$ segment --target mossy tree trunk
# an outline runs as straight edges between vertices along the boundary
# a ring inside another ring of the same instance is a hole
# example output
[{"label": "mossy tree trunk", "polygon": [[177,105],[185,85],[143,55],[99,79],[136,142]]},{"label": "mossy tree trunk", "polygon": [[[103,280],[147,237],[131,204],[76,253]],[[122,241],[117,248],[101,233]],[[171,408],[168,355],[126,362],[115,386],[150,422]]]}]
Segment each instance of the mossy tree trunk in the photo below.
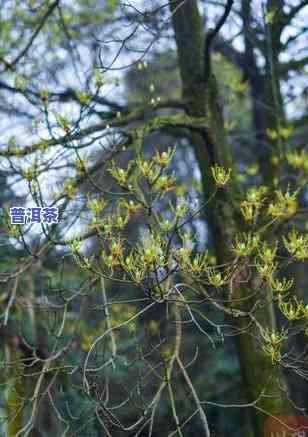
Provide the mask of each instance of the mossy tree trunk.
[{"label": "mossy tree trunk", "polygon": [[[225,167],[233,167],[231,154],[224,131],[224,126],[215,77],[210,69],[209,51],[205,50],[206,36],[196,0],[185,1],[170,1],[170,6],[177,47],[180,71],[182,81],[183,97],[187,104],[187,111],[190,116],[204,117],[205,121],[204,134],[192,133],[191,139],[200,170],[205,201],[209,198],[214,188],[211,183],[210,166],[216,163]],[[273,367],[269,359],[263,352],[257,341],[259,335],[258,328],[251,325],[248,318],[237,317],[232,321],[238,329],[243,329],[243,334],[237,336],[237,347],[243,380],[247,391],[247,402],[254,402],[259,398],[257,403],[258,409],[250,408],[253,437],[262,437],[265,417],[261,410],[272,415],[281,415],[290,412],[290,406],[286,394],[281,388],[285,386],[278,370]],[[227,190],[219,190],[207,211],[207,221],[219,264],[230,262],[230,247],[235,234],[240,231],[236,211],[233,206],[233,201],[240,188],[233,181]],[[273,327],[275,320],[272,304],[263,295],[263,306],[258,309],[255,315],[260,324],[265,327]],[[250,290],[239,285],[235,288],[233,298],[241,299],[248,295],[255,295],[241,309],[248,311],[260,300],[260,293],[252,293],[259,290]],[[259,397],[262,390],[265,396]]]},{"label": "mossy tree trunk", "polygon": [[7,425],[7,437],[15,437],[22,428],[23,426],[23,406],[24,388],[22,374],[20,367],[19,359],[20,359],[17,346],[12,340],[7,346],[7,354],[10,362],[8,379],[9,378],[7,397],[6,405]]}]

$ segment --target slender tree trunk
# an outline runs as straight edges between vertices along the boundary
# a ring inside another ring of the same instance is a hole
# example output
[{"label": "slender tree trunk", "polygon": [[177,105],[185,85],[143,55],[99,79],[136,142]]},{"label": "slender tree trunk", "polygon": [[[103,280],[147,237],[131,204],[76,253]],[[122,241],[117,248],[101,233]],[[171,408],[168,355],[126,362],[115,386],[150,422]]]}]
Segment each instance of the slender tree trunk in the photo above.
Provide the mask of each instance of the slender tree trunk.
[{"label": "slender tree trunk", "polygon": [[281,50],[280,36],[283,28],[281,21],[281,13],[283,5],[281,0],[269,0],[267,6],[265,13],[274,13],[273,21],[266,24],[265,35],[265,40],[263,50],[266,62],[265,73],[258,66],[254,46],[256,35],[253,29],[252,10],[253,5],[251,0],[242,0],[242,4],[241,13],[243,21],[243,32],[245,49],[244,54],[244,58],[246,75],[250,83],[252,107],[252,122],[255,135],[255,147],[260,167],[264,182],[268,185],[272,185],[277,173],[277,166],[272,162],[273,148],[278,141],[274,140],[272,146],[267,135],[267,129],[277,131],[286,124],[279,78],[279,54]]},{"label": "slender tree trunk", "polygon": [[281,34],[284,27],[283,18],[283,12],[284,0],[268,0],[266,13],[267,15],[272,14],[273,19],[270,19],[266,25],[265,46],[266,68],[266,97],[267,101],[266,103],[269,109],[267,116],[268,118],[268,126],[274,129],[278,129],[284,126],[286,122],[281,91],[279,73],[279,57],[281,50]]},{"label": "slender tree trunk", "polygon": [[[224,127],[215,78],[211,71],[207,72],[205,68],[210,68],[210,62],[205,57],[205,35],[196,0],[185,1],[170,1],[170,6],[177,47],[183,90],[183,97],[188,104],[188,113],[192,116],[206,118],[206,127],[204,135],[197,133],[192,133],[192,142],[200,169],[205,200],[213,191],[210,174],[210,166],[216,163],[226,167],[232,167],[231,153],[224,132]],[[237,346],[241,370],[247,393],[247,398],[250,403],[258,399],[262,390],[265,395],[260,397],[257,403],[259,409],[251,408],[251,418],[253,426],[253,437],[262,437],[265,417],[262,411],[275,416],[287,413],[289,409],[286,393],[281,390],[284,384],[278,371],[274,369],[270,361],[257,343],[258,329],[251,327],[247,329],[249,322],[248,318],[235,318],[233,322],[237,328],[243,329],[243,333],[237,337]],[[230,244],[238,230],[236,215],[232,205],[232,198],[238,189],[233,182],[228,190],[220,190],[208,209],[207,214],[209,228],[217,255],[218,263],[222,264],[230,260]],[[258,310],[255,316],[263,326],[273,326],[275,319],[272,306],[268,301]],[[248,290],[239,285],[235,290],[234,298],[242,298],[252,293],[252,289]],[[242,309],[247,310],[251,309],[256,302],[260,300],[260,295],[256,294]]]},{"label": "slender tree trunk", "polygon": [[252,126],[254,133],[254,142],[253,146],[256,150],[260,169],[262,173],[263,179],[266,184],[271,184],[272,179],[273,167],[271,163],[271,152],[269,148],[266,132],[268,125],[268,111],[273,109],[268,107],[268,99],[265,98],[266,92],[266,79],[258,67],[254,50],[254,34],[252,26],[252,0],[242,0],[242,5],[241,12],[243,23],[243,29],[244,45],[245,79],[249,79],[250,87],[250,92],[252,107]]}]

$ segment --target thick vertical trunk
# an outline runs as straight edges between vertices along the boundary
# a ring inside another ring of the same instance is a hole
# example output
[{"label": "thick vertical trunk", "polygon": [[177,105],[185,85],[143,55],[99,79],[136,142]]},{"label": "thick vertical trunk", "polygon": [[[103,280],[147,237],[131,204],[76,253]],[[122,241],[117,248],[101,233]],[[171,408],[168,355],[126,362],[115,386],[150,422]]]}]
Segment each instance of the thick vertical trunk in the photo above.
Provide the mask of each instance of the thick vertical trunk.
[{"label": "thick vertical trunk", "polygon": [[[206,117],[208,129],[204,135],[192,133],[192,142],[199,165],[201,173],[204,195],[207,200],[213,189],[210,180],[210,166],[217,163],[226,167],[232,167],[232,162],[230,150],[226,141],[215,79],[212,74],[205,81],[204,60],[204,46],[205,36],[196,1],[191,0],[187,2],[173,1],[170,5],[178,53],[179,63],[183,87],[183,96],[188,104],[188,111],[191,116]],[[266,396],[260,397],[257,403],[259,409],[251,408],[251,415],[253,427],[253,437],[259,437],[263,436],[263,425],[265,416],[261,411],[274,415],[286,414],[290,408],[285,393],[281,391],[282,382],[277,371],[256,343],[258,333],[257,328],[251,327],[238,337],[237,345],[242,375],[247,391],[247,397],[249,402],[257,401],[263,389]],[[219,191],[207,212],[208,223],[219,264],[227,262],[230,258],[230,245],[237,230],[236,213],[233,209],[231,200],[236,188],[233,183],[230,189]],[[272,326],[274,318],[272,305],[269,303],[258,310],[256,317],[263,326]],[[247,327],[249,320],[237,317],[233,322],[240,329]],[[241,298],[247,296],[248,290],[239,287],[236,291],[236,297]],[[249,306],[245,305],[245,310],[249,310],[260,297],[257,293],[256,297],[251,299]]]},{"label": "thick vertical trunk", "polygon": [[13,342],[7,345],[7,352],[9,357],[10,365],[10,372],[9,379],[10,379],[6,405],[7,421],[7,437],[15,437],[20,430],[22,429],[23,425],[23,399],[24,393],[23,384],[20,367],[18,349],[16,345]]},{"label": "thick vertical trunk", "polygon": [[[268,415],[278,416],[290,414],[292,410],[288,398],[287,387],[282,374],[278,368],[274,367],[271,361],[264,353],[258,339],[259,335],[258,330],[254,327],[247,329],[249,319],[239,317],[233,324],[243,333],[236,336],[236,342],[240,364],[242,376],[247,395],[248,402],[255,403],[256,409],[253,405],[250,409],[250,415],[254,437],[263,437],[264,433],[264,422]],[[268,302],[264,307],[258,309],[254,314],[259,323],[264,327],[275,328],[275,317],[272,305]],[[237,297],[241,298],[245,296],[243,288]],[[245,305],[241,309],[249,311],[249,307]],[[246,289],[246,296],[253,291]],[[250,309],[253,302],[250,302]],[[235,306],[239,309],[239,305]]]}]

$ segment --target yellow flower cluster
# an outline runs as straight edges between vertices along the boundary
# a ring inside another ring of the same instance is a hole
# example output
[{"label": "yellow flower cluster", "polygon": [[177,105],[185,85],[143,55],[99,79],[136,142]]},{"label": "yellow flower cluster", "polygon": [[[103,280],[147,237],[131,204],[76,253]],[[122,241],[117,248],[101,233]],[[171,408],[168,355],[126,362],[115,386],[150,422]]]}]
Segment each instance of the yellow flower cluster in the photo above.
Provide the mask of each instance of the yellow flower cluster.
[{"label": "yellow flower cluster", "polygon": [[69,198],[72,199],[75,197],[76,193],[76,188],[74,179],[70,178],[66,178],[64,181],[64,191]]},{"label": "yellow flower cluster", "polygon": [[83,105],[87,104],[89,102],[90,98],[90,96],[85,92],[80,92],[76,93],[76,96],[79,102]]},{"label": "yellow flower cluster", "polygon": [[256,261],[256,268],[260,276],[265,279],[270,283],[274,282],[273,281],[273,276],[276,270],[278,265],[275,261],[275,259],[278,247],[277,241],[272,248],[267,242],[264,242],[258,250],[258,258]]},{"label": "yellow flower cluster", "polygon": [[175,152],[175,147],[171,148],[170,146],[167,150],[161,153],[157,151],[153,158],[152,159],[154,163],[155,163],[162,168],[166,167],[168,165],[172,158]]},{"label": "yellow flower cluster", "polygon": [[110,166],[108,170],[109,172],[121,187],[128,188],[129,188],[129,174],[131,165],[129,164],[126,170],[115,165],[114,161],[112,161]]},{"label": "yellow flower cluster", "polygon": [[126,199],[120,199],[118,204],[119,210],[118,208],[119,212],[121,209],[125,209],[129,216],[132,214],[136,213],[138,211],[142,208],[142,205],[139,203],[137,203],[132,200],[127,201]]},{"label": "yellow flower cluster", "polygon": [[288,331],[283,328],[281,331],[277,331],[266,328],[263,332],[263,338],[265,342],[263,346],[263,350],[271,359],[273,365],[279,365],[281,361],[281,350],[283,343],[288,337]]},{"label": "yellow flower cluster", "polygon": [[303,301],[298,301],[297,297],[293,297],[293,301],[285,302],[280,301],[279,304],[279,308],[283,315],[290,321],[298,320],[304,318],[308,318],[308,305],[303,304]]},{"label": "yellow flower cluster", "polygon": [[50,94],[48,90],[49,89],[42,89],[39,93],[41,99],[44,105],[46,105],[48,103],[49,95]]},{"label": "yellow flower cluster", "polygon": [[176,254],[175,256],[182,271],[186,274],[192,275],[196,277],[199,277],[207,270],[209,262],[208,257],[208,253],[206,252],[202,254],[196,254],[192,260],[189,256],[189,254],[184,252],[180,249],[179,252],[180,257]]},{"label": "yellow flower cluster", "polygon": [[211,167],[211,169],[212,175],[216,185],[221,188],[225,186],[229,180],[231,175],[231,169],[226,169],[223,167],[217,164]]},{"label": "yellow flower cluster", "polygon": [[235,240],[236,241],[232,244],[231,249],[236,256],[241,257],[249,256],[257,247],[260,239],[260,237],[258,234],[246,233],[248,234],[238,235],[236,236]]},{"label": "yellow flower cluster", "polygon": [[244,218],[247,222],[252,222],[256,216],[258,211],[263,204],[265,199],[265,195],[268,191],[268,188],[264,186],[258,187],[252,187],[247,190],[246,199],[240,203],[240,209],[242,214]]},{"label": "yellow flower cluster", "polygon": [[272,129],[267,129],[266,131],[268,138],[272,140],[272,141],[279,140],[279,139],[286,140],[290,138],[294,130],[294,127],[290,125],[291,126],[280,127],[280,128],[276,130]]},{"label": "yellow flower cluster", "polygon": [[210,267],[206,269],[208,283],[216,288],[219,288],[228,283],[231,277],[231,272],[229,271],[222,272],[217,269],[218,268],[212,267]]},{"label": "yellow flower cluster", "polygon": [[306,259],[308,259],[308,235],[303,235],[298,232],[294,229],[288,234],[288,237],[283,237],[283,242],[286,249],[290,254],[293,257],[297,260],[302,261]]},{"label": "yellow flower cluster", "polygon": [[140,171],[138,175],[134,174],[133,177],[136,178],[141,177],[145,178],[151,188],[155,191],[170,191],[176,187],[174,177],[164,174],[162,174],[164,169],[169,163],[175,151],[175,149],[168,148],[167,150],[161,153],[157,151],[151,159],[145,159],[144,157],[138,156],[136,159],[129,162],[126,170],[115,165],[113,160],[108,170],[110,174],[114,177],[120,186],[130,191],[134,191],[133,185],[129,183],[132,176],[132,172],[131,170],[136,168]]},{"label": "yellow flower cluster", "polygon": [[273,247],[270,247],[269,243],[265,241],[264,241],[258,251],[258,254],[261,260],[263,260],[264,263],[272,263],[274,260],[276,256],[278,247],[278,243],[277,240]]},{"label": "yellow flower cluster", "polygon": [[158,235],[150,235],[149,238],[145,238],[142,245],[139,247],[141,255],[141,260],[145,267],[147,268],[154,267],[152,268],[158,267],[162,267],[166,265],[166,262],[164,252],[164,243],[161,238],[161,236],[157,234]]},{"label": "yellow flower cluster", "polygon": [[297,193],[290,193],[288,189],[284,194],[281,190],[275,191],[276,197],[275,202],[270,203],[268,210],[269,215],[275,218],[288,218],[295,214],[297,210],[298,206],[297,197]]},{"label": "yellow flower cluster", "polygon": [[296,151],[290,151],[286,153],[286,159],[290,166],[291,166],[295,169],[303,169],[308,172],[308,152],[304,150],[299,150],[301,151],[294,150]]},{"label": "yellow flower cluster", "polygon": [[30,167],[26,169],[22,172],[24,178],[28,181],[31,182],[35,177],[35,169],[34,169],[31,167]]},{"label": "yellow flower cluster", "polygon": [[176,187],[174,178],[166,175],[165,175],[158,177],[158,178],[155,183],[154,188],[156,191],[160,191],[160,190],[164,191],[168,191],[172,190]]},{"label": "yellow flower cluster", "polygon": [[135,253],[131,252],[128,256],[124,258],[122,265],[123,270],[128,273],[131,278],[136,284],[140,284],[143,280],[145,276],[146,270],[144,266],[140,264],[140,260],[138,258]]},{"label": "yellow flower cluster", "polygon": [[274,279],[272,279],[270,284],[272,289],[273,290],[278,293],[283,293],[289,290],[292,286],[294,282],[294,280],[293,278],[289,280],[285,278],[283,278],[280,280],[276,278]]},{"label": "yellow flower cluster", "polygon": [[87,205],[88,207],[95,216],[99,215],[102,211],[106,208],[107,204],[106,200],[102,198],[98,199],[89,199],[87,203]]},{"label": "yellow flower cluster", "polygon": [[271,263],[258,263],[256,264],[256,268],[260,276],[265,279],[271,282],[273,278],[273,274],[274,274],[277,268],[277,263],[273,262]]},{"label": "yellow flower cluster", "polygon": [[121,264],[121,263],[123,256],[124,247],[123,246],[123,241],[119,238],[115,238],[117,239],[112,239],[109,243],[109,254],[108,254],[104,251],[102,251],[102,259],[104,263],[107,267],[111,269],[116,266]]}]

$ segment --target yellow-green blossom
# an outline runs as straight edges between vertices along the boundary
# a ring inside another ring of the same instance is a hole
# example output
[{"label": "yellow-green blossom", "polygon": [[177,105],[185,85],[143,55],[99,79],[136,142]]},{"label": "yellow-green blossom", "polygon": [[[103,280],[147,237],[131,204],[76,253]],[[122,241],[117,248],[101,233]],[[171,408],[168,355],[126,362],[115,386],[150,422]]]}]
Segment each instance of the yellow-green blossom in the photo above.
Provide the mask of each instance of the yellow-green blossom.
[{"label": "yellow-green blossom", "polygon": [[128,186],[129,176],[130,166],[125,170],[122,168],[116,166],[114,162],[113,160],[108,170],[110,174],[111,174],[118,183],[119,185],[123,187],[127,187]]},{"label": "yellow-green blossom", "polygon": [[294,296],[293,301],[285,302],[280,301],[279,306],[279,308],[283,315],[290,321],[298,320],[304,317],[305,317],[305,307],[302,301],[299,302],[297,298],[295,297]]},{"label": "yellow-green blossom", "polygon": [[226,185],[230,178],[231,172],[231,168],[226,169],[217,164],[215,164],[215,165],[211,167],[211,170],[213,178],[215,182],[218,187],[222,187]]},{"label": "yellow-green blossom", "polygon": [[263,263],[256,263],[256,268],[258,272],[261,277],[270,281],[272,281],[274,272],[276,271],[277,267],[277,263],[273,262],[269,262],[265,263],[261,262]]},{"label": "yellow-green blossom", "polygon": [[272,279],[270,284],[272,289],[278,293],[282,293],[288,291],[292,286],[294,281],[293,278],[289,280],[285,278],[283,278],[280,280],[276,278],[277,279]]},{"label": "yellow-green blossom", "polygon": [[161,153],[158,150],[152,159],[156,164],[163,168],[164,167],[166,167],[169,163],[172,157],[175,152],[175,148],[168,147],[170,148],[166,149],[168,150]]},{"label": "yellow-green blossom", "polygon": [[237,256],[249,256],[254,250],[258,245],[260,238],[258,234],[254,234],[248,233],[241,235],[237,235],[234,243],[232,244],[231,249],[235,254]]},{"label": "yellow-green blossom", "polygon": [[277,241],[273,247],[272,247],[267,243],[269,242],[264,241],[261,246],[259,250],[258,249],[258,254],[261,260],[265,263],[272,263],[274,260],[275,259],[278,247],[278,243]]},{"label": "yellow-green blossom", "polygon": [[211,285],[217,288],[221,287],[229,282],[231,275],[229,271],[227,272],[222,272],[213,267],[208,267],[206,270],[207,275],[207,279],[210,285]]},{"label": "yellow-green blossom", "polygon": [[64,180],[64,190],[67,195],[70,199],[73,199],[75,197],[76,193],[76,187],[73,179],[70,179],[68,178]]},{"label": "yellow-green blossom", "polygon": [[281,348],[284,342],[288,337],[288,331],[283,328],[281,331],[277,331],[267,328],[262,332],[264,341],[263,350],[271,359],[272,363],[275,365],[280,364],[281,360]]},{"label": "yellow-green blossom", "polygon": [[286,249],[290,254],[291,256],[300,261],[302,261],[306,259],[308,259],[308,235],[304,235],[293,229],[290,233],[289,231],[287,238],[283,236],[283,242]]},{"label": "yellow-green blossom", "polygon": [[88,201],[87,204],[88,207],[94,215],[96,215],[100,214],[103,209],[107,206],[107,203],[105,199],[101,198],[99,199],[93,199]]},{"label": "yellow-green blossom", "polygon": [[275,218],[287,218],[295,214],[297,210],[298,206],[297,197],[297,193],[290,193],[288,189],[284,194],[280,189],[275,192],[276,196],[275,201],[271,203],[268,208],[268,214]]},{"label": "yellow-green blossom", "polygon": [[286,157],[287,161],[293,168],[298,169],[304,167],[308,159],[308,154],[306,151],[302,150],[301,151],[293,150],[295,151],[290,151],[286,153]]},{"label": "yellow-green blossom", "polygon": [[166,175],[161,175],[157,180],[154,188],[157,190],[169,191],[174,189],[176,187],[174,178],[171,177]]}]

